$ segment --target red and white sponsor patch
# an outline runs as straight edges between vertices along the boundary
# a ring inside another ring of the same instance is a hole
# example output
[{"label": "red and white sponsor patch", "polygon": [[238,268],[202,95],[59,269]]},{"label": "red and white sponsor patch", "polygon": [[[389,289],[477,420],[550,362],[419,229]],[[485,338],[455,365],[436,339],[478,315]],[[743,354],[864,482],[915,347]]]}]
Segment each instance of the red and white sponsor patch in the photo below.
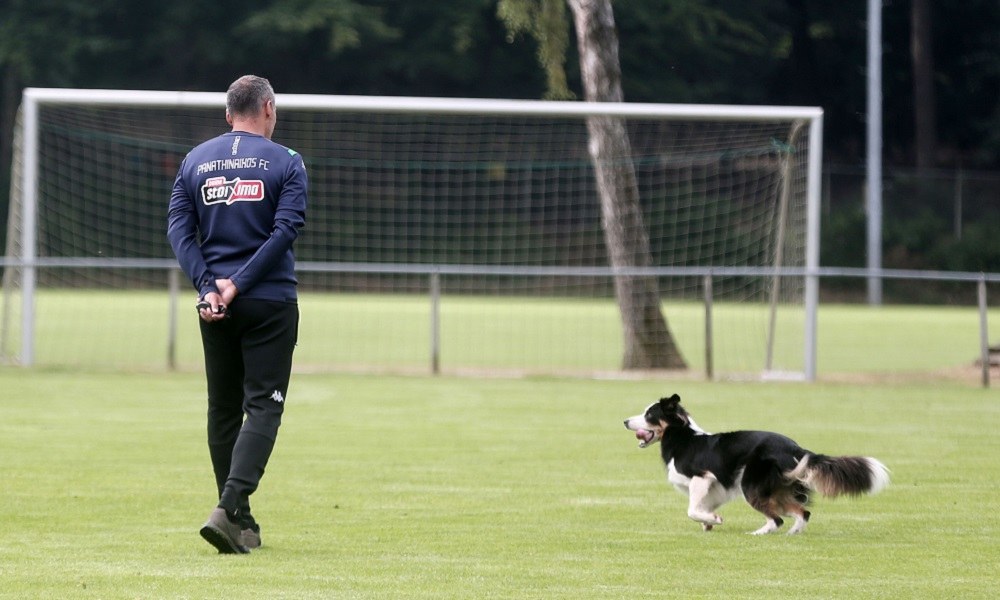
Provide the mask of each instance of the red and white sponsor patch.
[{"label": "red and white sponsor patch", "polygon": [[207,179],[201,189],[204,204],[208,205],[220,203],[231,204],[238,201],[260,201],[264,199],[264,183],[260,180],[242,180],[238,178],[228,180],[221,176]]}]

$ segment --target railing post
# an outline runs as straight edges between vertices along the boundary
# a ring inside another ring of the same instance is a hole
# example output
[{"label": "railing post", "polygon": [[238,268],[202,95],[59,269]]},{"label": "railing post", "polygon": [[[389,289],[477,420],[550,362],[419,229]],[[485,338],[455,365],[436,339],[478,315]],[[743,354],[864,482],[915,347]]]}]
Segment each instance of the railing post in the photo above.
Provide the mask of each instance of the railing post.
[{"label": "railing post", "polygon": [[177,341],[178,319],[178,311],[180,284],[180,270],[173,268],[168,269],[168,293],[169,297],[168,306],[167,364],[168,371],[175,371],[177,367]]},{"label": "railing post", "polygon": [[440,273],[436,271],[430,274],[430,301],[431,306],[430,325],[430,336],[431,346],[430,350],[431,358],[431,373],[437,376],[440,372]]},{"label": "railing post", "polygon": [[982,373],[982,386],[987,389],[990,385],[990,354],[988,334],[987,299],[987,290],[985,274],[982,274],[978,282],[978,302],[980,322],[980,342]]},{"label": "railing post", "polygon": [[714,371],[713,356],[714,352],[713,343],[713,321],[712,317],[713,299],[713,278],[711,272],[703,277],[703,282],[705,309],[705,368],[707,380],[712,381],[714,377]]}]

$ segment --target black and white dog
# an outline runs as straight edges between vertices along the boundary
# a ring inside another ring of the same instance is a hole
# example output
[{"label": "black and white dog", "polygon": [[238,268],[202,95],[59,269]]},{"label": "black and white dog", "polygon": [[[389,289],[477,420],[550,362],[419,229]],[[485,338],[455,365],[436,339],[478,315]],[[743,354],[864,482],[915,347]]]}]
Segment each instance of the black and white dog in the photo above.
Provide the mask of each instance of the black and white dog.
[{"label": "black and white dog", "polygon": [[634,432],[642,449],[660,441],[662,458],[667,467],[669,482],[689,497],[688,517],[699,522],[707,532],[723,521],[715,511],[725,503],[742,495],[749,505],[767,517],[766,523],[753,534],[766,534],[776,531],[783,523],[782,516],[792,516],[796,521],[787,533],[794,534],[803,531],[811,514],[806,508],[811,491],[815,490],[825,496],[875,494],[889,483],[889,470],[875,458],[854,456],[832,457],[807,451],[786,436],[764,431],[738,431],[711,435],[701,429],[680,404],[680,397],[675,394],[650,405],[644,413],[625,420],[625,427]]}]

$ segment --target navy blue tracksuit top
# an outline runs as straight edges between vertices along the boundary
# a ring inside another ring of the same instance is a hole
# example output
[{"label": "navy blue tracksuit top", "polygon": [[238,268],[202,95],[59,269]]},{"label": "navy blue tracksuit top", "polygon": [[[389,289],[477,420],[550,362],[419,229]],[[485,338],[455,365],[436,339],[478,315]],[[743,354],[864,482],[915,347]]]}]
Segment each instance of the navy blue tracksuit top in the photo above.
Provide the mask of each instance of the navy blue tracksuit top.
[{"label": "navy blue tracksuit top", "polygon": [[214,280],[229,278],[236,285],[240,297],[291,302],[297,299],[292,245],[304,223],[308,182],[302,157],[294,151],[255,134],[234,131],[209,140],[192,149],[181,164],[173,187],[168,210],[168,238],[181,267],[191,280],[200,297],[217,290]]}]

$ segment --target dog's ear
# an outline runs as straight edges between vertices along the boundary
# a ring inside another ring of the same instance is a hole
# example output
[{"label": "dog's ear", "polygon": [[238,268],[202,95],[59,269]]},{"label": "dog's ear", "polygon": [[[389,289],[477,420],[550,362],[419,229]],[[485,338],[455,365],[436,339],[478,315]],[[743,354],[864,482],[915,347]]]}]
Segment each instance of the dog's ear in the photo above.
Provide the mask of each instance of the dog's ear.
[{"label": "dog's ear", "polygon": [[680,395],[674,394],[668,398],[662,398],[659,403],[668,422],[677,425],[686,425],[690,422],[688,415],[684,408],[680,406]]},{"label": "dog's ear", "polygon": [[676,411],[680,401],[680,397],[678,394],[674,394],[668,398],[660,398],[660,404],[665,412],[674,412]]}]

